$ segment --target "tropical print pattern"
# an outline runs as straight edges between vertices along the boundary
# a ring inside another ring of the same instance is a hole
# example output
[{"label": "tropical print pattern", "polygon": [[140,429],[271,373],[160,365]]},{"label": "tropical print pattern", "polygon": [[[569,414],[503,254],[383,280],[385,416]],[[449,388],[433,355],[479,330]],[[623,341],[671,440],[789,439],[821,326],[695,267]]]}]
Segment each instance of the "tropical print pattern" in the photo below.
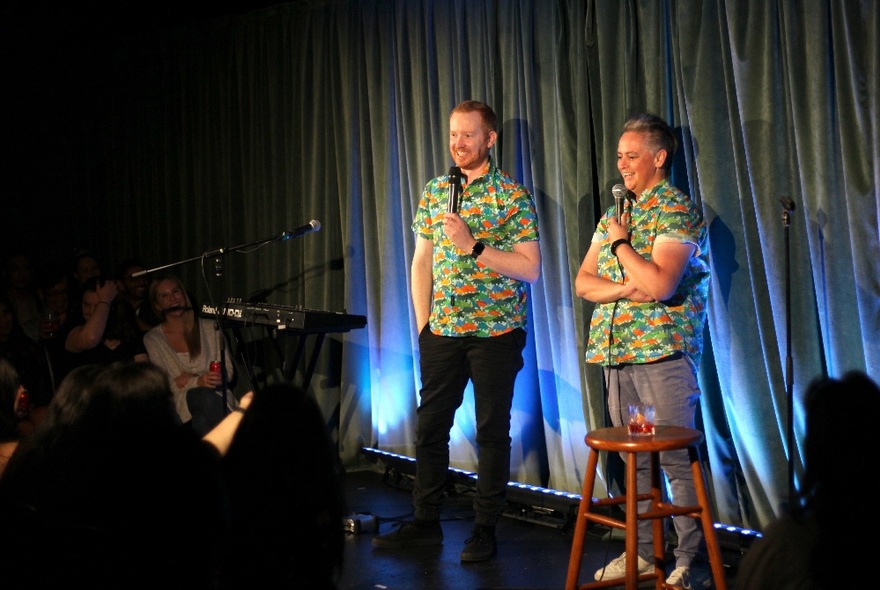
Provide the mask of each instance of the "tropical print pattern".
[{"label": "tropical print pattern", "polygon": [[[433,242],[433,301],[429,324],[433,334],[456,337],[469,336],[487,337],[497,336],[526,325],[527,311],[527,285],[523,282],[496,273],[466,252],[455,247],[442,230],[443,216],[447,209],[449,176],[441,176],[429,181],[424,190],[411,228],[417,235]],[[470,228],[474,238],[490,247],[511,252],[514,244],[538,240],[537,212],[531,195],[526,188],[498,168],[491,157],[483,175],[469,183],[460,198],[460,215]]]},{"label": "tropical print pattern", "polygon": [[[591,319],[586,348],[586,362],[605,365],[634,364],[652,362],[680,351],[692,359],[696,366],[700,360],[709,283],[709,267],[705,258],[707,231],[701,212],[689,197],[665,180],[640,195],[632,207],[631,226],[631,240],[633,248],[646,259],[650,260],[654,245],[666,241],[695,244],[697,248],[686,268],[675,295],[667,301],[642,303],[625,300],[596,304]],[[613,205],[602,217],[592,238],[593,242],[604,242],[598,256],[598,275],[617,282],[621,281],[621,270],[606,238],[608,217],[617,214]]]}]

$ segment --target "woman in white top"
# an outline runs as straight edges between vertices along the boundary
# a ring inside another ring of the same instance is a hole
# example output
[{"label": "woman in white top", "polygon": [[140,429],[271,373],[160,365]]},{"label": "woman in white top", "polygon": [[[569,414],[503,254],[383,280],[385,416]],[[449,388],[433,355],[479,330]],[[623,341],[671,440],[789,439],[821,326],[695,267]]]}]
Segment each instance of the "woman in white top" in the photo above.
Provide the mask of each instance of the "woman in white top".
[{"label": "woman in white top", "polygon": [[226,402],[225,407],[216,389],[222,386],[222,375],[218,372],[211,371],[211,362],[220,362],[222,332],[217,328],[214,321],[196,316],[192,303],[181,281],[173,275],[163,275],[155,278],[151,284],[149,296],[152,307],[160,323],[145,334],[144,343],[151,361],[166,371],[170,379],[176,409],[183,423],[189,423],[200,434],[204,434],[218,423],[226,414],[237,406],[237,401],[228,386],[235,376],[234,369],[227,347],[223,346],[227,379]]}]

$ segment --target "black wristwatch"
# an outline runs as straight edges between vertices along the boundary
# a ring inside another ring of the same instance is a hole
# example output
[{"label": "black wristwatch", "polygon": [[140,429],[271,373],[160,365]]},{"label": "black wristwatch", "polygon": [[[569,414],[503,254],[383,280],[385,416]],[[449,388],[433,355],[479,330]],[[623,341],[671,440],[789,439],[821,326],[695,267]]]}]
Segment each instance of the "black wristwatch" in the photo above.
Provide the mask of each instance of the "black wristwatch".
[{"label": "black wristwatch", "polygon": [[630,240],[623,238],[616,240],[611,244],[610,249],[612,255],[617,256],[616,251],[619,246],[625,244],[631,245]]},{"label": "black wristwatch", "polygon": [[485,244],[481,242],[477,241],[474,245],[471,252],[471,256],[475,259],[482,254],[485,248]]}]

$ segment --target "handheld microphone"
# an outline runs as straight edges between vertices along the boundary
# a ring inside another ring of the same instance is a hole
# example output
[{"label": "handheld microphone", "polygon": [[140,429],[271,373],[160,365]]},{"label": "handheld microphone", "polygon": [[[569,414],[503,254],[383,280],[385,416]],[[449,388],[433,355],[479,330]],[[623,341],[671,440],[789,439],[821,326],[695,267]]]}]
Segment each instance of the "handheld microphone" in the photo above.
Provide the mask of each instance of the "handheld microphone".
[{"label": "handheld microphone", "polygon": [[461,169],[457,166],[452,166],[449,171],[449,186],[448,193],[447,212],[453,212],[457,213],[459,208],[459,200],[462,190],[461,184],[462,182],[462,174]]},{"label": "handheld microphone", "polygon": [[320,231],[321,227],[320,221],[316,220],[312,220],[307,224],[289,231],[283,232],[279,238],[281,242],[289,239],[313,232]]},{"label": "handheld microphone", "polygon": [[194,308],[187,306],[182,306],[178,305],[163,309],[162,312],[163,315],[179,311],[189,311]]},{"label": "handheld microphone", "polygon": [[619,224],[624,211],[625,207],[625,201],[629,191],[623,184],[615,184],[612,189],[612,193],[615,200],[617,219]]}]

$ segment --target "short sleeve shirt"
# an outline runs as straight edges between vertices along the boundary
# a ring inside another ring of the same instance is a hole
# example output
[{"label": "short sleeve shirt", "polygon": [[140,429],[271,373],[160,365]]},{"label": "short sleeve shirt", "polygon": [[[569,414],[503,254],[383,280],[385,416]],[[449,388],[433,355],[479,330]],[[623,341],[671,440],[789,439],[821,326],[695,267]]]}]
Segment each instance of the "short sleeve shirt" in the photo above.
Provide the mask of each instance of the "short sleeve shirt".
[{"label": "short sleeve shirt", "polygon": [[[650,261],[654,245],[665,241],[694,244],[697,248],[689,261],[676,291],[668,301],[641,303],[624,299],[596,305],[591,318],[586,351],[586,362],[605,365],[634,364],[656,361],[680,351],[699,364],[702,349],[709,276],[709,267],[705,258],[707,233],[702,214],[690,198],[664,179],[652,188],[644,191],[633,205],[631,219],[631,242],[634,250]],[[605,242],[598,254],[598,275],[620,283],[621,274],[617,259],[611,252],[607,239],[607,218],[616,212],[612,206],[602,217],[592,238],[593,242]]]},{"label": "short sleeve shirt", "polygon": [[[466,252],[457,248],[446,236],[442,225],[447,206],[449,181],[447,176],[440,176],[428,182],[423,192],[411,229],[419,236],[433,242],[433,297],[429,325],[434,334],[454,337],[473,336],[486,337],[497,336],[526,325],[527,309],[527,286],[524,282],[497,273]],[[512,252],[514,244],[539,240],[536,209],[530,192],[506,173],[498,169],[491,156],[486,171],[468,184],[461,195],[459,214],[468,225],[475,239],[497,249]]]}]

